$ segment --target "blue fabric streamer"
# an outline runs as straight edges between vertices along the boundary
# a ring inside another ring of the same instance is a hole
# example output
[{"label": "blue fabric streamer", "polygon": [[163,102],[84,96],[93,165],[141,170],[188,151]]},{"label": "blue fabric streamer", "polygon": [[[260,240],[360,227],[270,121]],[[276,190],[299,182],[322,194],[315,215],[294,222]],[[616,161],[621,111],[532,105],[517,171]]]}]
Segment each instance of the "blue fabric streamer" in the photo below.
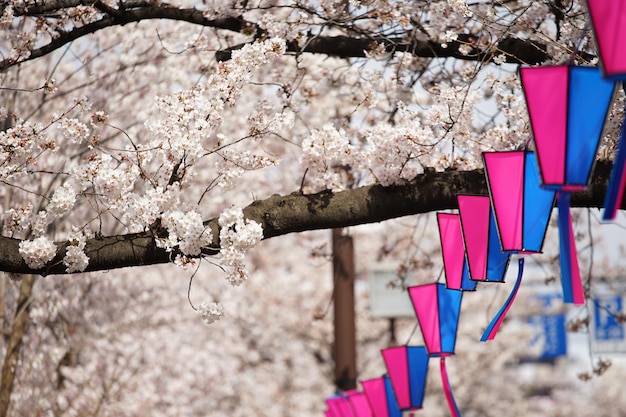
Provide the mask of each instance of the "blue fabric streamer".
[{"label": "blue fabric streamer", "polygon": [[524,258],[520,258],[518,262],[518,275],[513,289],[505,302],[484,332],[480,340],[484,342],[494,338],[504,318],[511,306],[520,287],[522,279],[524,266]]}]

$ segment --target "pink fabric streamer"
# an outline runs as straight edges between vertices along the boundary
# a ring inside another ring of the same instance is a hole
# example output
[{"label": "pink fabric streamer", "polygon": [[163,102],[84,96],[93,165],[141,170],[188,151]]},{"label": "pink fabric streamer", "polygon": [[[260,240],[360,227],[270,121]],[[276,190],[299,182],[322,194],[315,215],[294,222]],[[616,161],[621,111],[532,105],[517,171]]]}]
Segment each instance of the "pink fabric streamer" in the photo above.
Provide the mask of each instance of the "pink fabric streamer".
[{"label": "pink fabric streamer", "polygon": [[585,298],[583,286],[579,268],[577,260],[577,252],[575,244],[575,240],[572,222],[570,221],[569,227],[570,243],[570,256],[572,259],[572,264],[573,276],[572,280],[573,292],[573,303],[577,305],[585,304]]},{"label": "pink fabric streamer", "polygon": [[524,266],[524,259],[520,257],[518,264],[518,275],[512,291],[504,304],[493,319],[483,334],[480,340],[484,342],[493,339],[510,308],[517,294],[521,284]]},{"label": "pink fabric streamer", "polygon": [[585,297],[579,267],[572,221],[570,209],[570,194],[565,192],[558,192],[558,224],[560,239],[560,252],[561,280],[563,292],[563,299],[565,303],[572,303],[577,305],[581,305],[585,303]]},{"label": "pink fabric streamer", "polygon": [[461,415],[453,395],[449,380],[445,363],[445,356],[440,356],[440,369],[443,388],[444,392],[452,417],[461,417]]}]

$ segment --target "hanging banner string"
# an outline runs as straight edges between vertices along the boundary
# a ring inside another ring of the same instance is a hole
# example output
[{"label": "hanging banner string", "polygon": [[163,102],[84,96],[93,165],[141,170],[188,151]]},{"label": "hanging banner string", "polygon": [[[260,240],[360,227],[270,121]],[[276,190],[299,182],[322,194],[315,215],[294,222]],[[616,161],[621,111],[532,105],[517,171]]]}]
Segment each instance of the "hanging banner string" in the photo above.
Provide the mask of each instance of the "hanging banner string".
[{"label": "hanging banner string", "polygon": [[452,417],[461,417],[460,412],[453,395],[449,380],[445,363],[445,356],[440,356],[440,369],[443,388],[444,392]]},{"label": "hanging banner string", "polygon": [[517,294],[521,284],[524,267],[524,258],[520,258],[518,262],[518,275],[512,291],[506,301],[487,327],[480,340],[484,342],[494,338],[499,328],[512,304]]},{"label": "hanging banner string", "polygon": [[[605,197],[602,221],[611,221],[615,220],[618,208],[620,205],[623,197],[626,180],[626,104],[625,105],[624,114],[620,134],[618,141],[618,146]],[[626,83],[624,83],[623,88],[626,94]]]},{"label": "hanging banner string", "polygon": [[561,278],[563,293],[563,299],[565,303],[571,303],[580,305],[585,303],[585,297],[578,262],[575,244],[575,240],[570,209],[570,193],[566,192],[558,192],[557,198],[558,216],[558,227],[560,239],[560,256]]}]

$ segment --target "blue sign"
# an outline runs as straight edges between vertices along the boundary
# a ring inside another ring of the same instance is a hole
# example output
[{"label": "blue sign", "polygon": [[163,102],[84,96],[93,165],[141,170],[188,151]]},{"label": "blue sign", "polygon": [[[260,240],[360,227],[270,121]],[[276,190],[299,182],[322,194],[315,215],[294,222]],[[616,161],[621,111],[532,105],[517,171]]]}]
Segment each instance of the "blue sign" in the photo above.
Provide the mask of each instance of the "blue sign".
[{"label": "blue sign", "polygon": [[[528,322],[538,330],[538,335],[529,343],[540,352],[536,360],[550,360],[558,357],[567,355],[567,346],[566,317],[564,313],[552,314],[548,313],[529,317]],[[561,296],[558,294],[540,294],[535,296],[542,304],[545,311],[549,311],[555,302],[561,302]]]},{"label": "blue sign", "polygon": [[532,325],[540,329],[539,334],[531,342],[531,346],[539,346],[540,355],[536,359],[543,360],[551,359],[567,355],[566,330],[566,319],[564,314],[534,316],[528,317],[528,322]]},{"label": "blue sign", "polygon": [[607,341],[624,341],[626,337],[624,326],[615,319],[615,314],[622,312],[623,308],[623,301],[621,296],[612,296],[594,297],[593,301],[594,309],[594,321],[593,336],[596,341],[604,342]]}]

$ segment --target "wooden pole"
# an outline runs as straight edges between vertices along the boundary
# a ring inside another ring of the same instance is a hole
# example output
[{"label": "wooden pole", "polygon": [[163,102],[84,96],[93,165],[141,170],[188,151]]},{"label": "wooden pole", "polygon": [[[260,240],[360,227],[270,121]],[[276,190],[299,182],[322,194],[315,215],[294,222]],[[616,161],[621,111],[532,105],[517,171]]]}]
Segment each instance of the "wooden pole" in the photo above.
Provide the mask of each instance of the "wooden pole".
[{"label": "wooden pole", "polygon": [[333,268],[334,290],[333,300],[334,310],[334,336],[335,382],[337,388],[342,391],[356,389],[357,374],[356,361],[356,336],[354,292],[355,273],[354,262],[354,249],[352,237],[341,234],[343,229],[332,229],[332,238]]}]

